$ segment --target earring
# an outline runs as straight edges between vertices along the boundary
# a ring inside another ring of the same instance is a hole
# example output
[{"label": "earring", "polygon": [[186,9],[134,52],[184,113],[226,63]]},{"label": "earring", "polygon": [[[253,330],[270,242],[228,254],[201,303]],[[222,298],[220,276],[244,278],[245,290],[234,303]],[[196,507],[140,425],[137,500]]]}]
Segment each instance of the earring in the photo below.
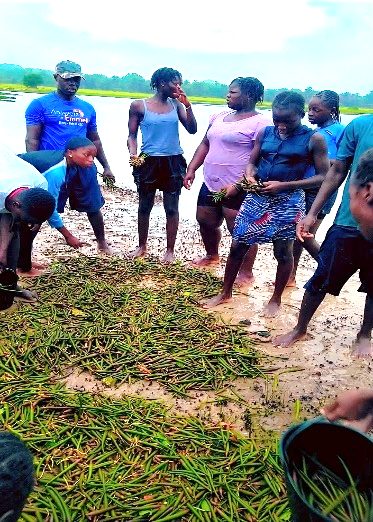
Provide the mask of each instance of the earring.
[{"label": "earring", "polygon": [[69,157],[72,158],[72,156],[73,155],[69,154]]}]

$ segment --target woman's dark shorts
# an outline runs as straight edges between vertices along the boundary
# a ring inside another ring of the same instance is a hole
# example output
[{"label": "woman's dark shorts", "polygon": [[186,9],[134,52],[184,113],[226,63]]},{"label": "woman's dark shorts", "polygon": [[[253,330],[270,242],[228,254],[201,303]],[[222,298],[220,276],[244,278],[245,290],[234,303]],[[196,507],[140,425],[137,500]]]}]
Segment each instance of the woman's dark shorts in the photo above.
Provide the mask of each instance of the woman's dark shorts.
[{"label": "woman's dark shorts", "polygon": [[319,293],[328,293],[337,296],[345,284],[355,272],[359,270],[359,275],[361,283],[358,291],[364,292],[373,297],[373,243],[367,241],[358,230],[351,227],[346,227],[338,225],[333,225],[328,231],[324,241],[321,246],[318,258],[318,265],[314,274],[304,287],[310,294],[315,295]]},{"label": "woman's dark shorts", "polygon": [[144,193],[155,192],[157,189],[163,191],[179,195],[182,187],[187,165],[185,158],[181,155],[174,155],[172,156],[150,156],[146,157],[145,162],[142,166],[133,168],[133,176],[138,192]]},{"label": "woman's dark shorts", "polygon": [[105,202],[101,192],[97,177],[97,170],[94,168],[86,168],[80,177],[78,172],[69,182],[67,188],[64,184],[60,190],[57,207],[57,211],[60,213],[64,213],[64,208],[68,198],[71,209],[81,212],[93,213],[98,212]]},{"label": "woman's dark shorts", "polygon": [[246,196],[246,192],[242,190],[236,195],[228,198],[225,198],[217,202],[214,201],[213,197],[213,193],[208,188],[205,183],[203,183],[200,190],[197,201],[197,206],[210,207],[219,209],[226,208],[238,211],[240,207]]}]

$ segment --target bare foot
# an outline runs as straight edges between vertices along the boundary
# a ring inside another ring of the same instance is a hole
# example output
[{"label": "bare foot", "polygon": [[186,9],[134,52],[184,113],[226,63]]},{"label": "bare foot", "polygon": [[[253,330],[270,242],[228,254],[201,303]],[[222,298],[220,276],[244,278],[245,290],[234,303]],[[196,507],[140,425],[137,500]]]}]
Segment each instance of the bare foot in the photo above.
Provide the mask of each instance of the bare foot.
[{"label": "bare foot", "polygon": [[279,314],[281,307],[281,303],[277,303],[273,301],[269,301],[269,302],[264,308],[261,314],[264,317],[270,318],[275,317]]},{"label": "bare foot", "polygon": [[275,346],[282,347],[288,347],[295,343],[296,342],[302,339],[306,336],[306,332],[299,332],[299,331],[295,329],[287,333],[277,336],[272,341]]},{"label": "bare foot", "polygon": [[166,251],[165,255],[163,257],[161,262],[165,264],[169,264],[173,262],[174,260],[174,252],[172,251]]},{"label": "bare foot", "polygon": [[353,357],[358,358],[366,358],[373,357],[372,345],[370,337],[366,337],[360,336],[358,334],[356,341],[353,343],[352,348],[352,353]]},{"label": "bare foot", "polygon": [[144,246],[139,246],[137,249],[127,254],[127,257],[132,258],[134,259],[143,257],[146,255],[147,251],[146,247]]},{"label": "bare foot", "polygon": [[202,304],[202,308],[207,309],[214,307],[220,304],[222,304],[228,302],[232,300],[232,296],[225,296],[222,294],[220,294],[208,300]]},{"label": "bare foot", "polygon": [[49,263],[45,262],[32,261],[32,268],[36,269],[41,270],[48,268],[48,264]]},{"label": "bare foot", "polygon": [[111,248],[109,246],[106,241],[105,241],[98,243],[97,248],[98,252],[103,253],[110,255],[113,253]]},{"label": "bare foot", "polygon": [[27,277],[31,278],[33,277],[37,277],[43,274],[45,272],[42,270],[37,269],[33,267],[28,271],[24,271],[20,269],[17,269],[17,274],[22,277]]},{"label": "bare foot", "polygon": [[201,267],[205,267],[217,264],[219,261],[219,256],[213,256],[207,255],[204,257],[195,259],[191,262],[193,266]]},{"label": "bare foot", "polygon": [[295,278],[290,278],[287,283],[286,286],[287,287],[297,287]]},{"label": "bare foot", "polygon": [[15,293],[15,297],[17,297],[28,300],[33,300],[38,298],[36,297],[38,297],[36,293],[21,287],[17,285]]},{"label": "bare foot", "polygon": [[235,285],[239,287],[246,286],[253,283],[255,280],[255,278],[252,273],[239,273],[236,278],[235,281]]}]

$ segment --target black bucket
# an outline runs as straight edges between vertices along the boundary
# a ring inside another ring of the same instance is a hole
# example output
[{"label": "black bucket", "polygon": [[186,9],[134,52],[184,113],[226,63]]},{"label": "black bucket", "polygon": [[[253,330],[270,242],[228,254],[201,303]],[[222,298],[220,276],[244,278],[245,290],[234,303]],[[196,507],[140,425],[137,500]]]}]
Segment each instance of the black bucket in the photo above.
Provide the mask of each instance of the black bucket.
[{"label": "black bucket", "polygon": [[4,268],[0,273],[0,310],[4,310],[10,307],[13,303],[14,298],[17,285],[18,277],[15,271],[8,268]]},{"label": "black bucket", "polygon": [[331,423],[325,419],[320,418],[293,426],[282,436],[280,443],[280,454],[285,474],[287,490],[292,516],[292,522],[333,522],[333,520],[315,509],[300,492],[294,479],[296,468],[302,468],[304,455],[308,454],[343,480],[348,483],[345,469],[342,460],[349,471],[354,481],[358,481],[358,489],[362,492],[368,492],[373,490],[373,441],[363,433],[354,429],[338,423]]}]

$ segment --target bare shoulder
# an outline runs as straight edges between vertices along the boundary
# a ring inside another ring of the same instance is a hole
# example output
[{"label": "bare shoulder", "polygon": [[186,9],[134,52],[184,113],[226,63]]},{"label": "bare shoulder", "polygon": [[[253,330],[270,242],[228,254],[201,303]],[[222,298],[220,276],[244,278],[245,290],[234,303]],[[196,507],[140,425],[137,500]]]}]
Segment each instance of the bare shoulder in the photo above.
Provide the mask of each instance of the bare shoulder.
[{"label": "bare shoulder", "polygon": [[318,145],[318,146],[326,144],[325,138],[322,135],[322,134],[316,131],[316,132],[313,133],[311,137],[310,142],[313,145]]},{"label": "bare shoulder", "polygon": [[136,99],[138,100],[133,100],[130,106],[130,112],[135,113],[142,115],[144,114],[144,107],[143,100],[141,99]]}]

